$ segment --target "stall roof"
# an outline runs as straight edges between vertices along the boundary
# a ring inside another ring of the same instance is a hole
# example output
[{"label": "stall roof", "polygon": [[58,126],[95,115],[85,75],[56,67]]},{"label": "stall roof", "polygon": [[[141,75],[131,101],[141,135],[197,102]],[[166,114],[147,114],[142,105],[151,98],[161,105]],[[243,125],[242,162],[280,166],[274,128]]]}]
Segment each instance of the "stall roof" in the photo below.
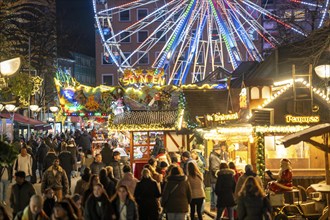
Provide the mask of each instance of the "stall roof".
[{"label": "stall roof", "polygon": [[320,124],[303,130],[290,135],[288,135],[281,139],[282,142],[285,147],[289,147],[290,146],[298,143],[302,141],[308,142],[312,144],[320,149],[324,151],[329,151],[327,146],[324,145],[310,139],[310,138],[320,136],[327,133],[330,133],[330,123],[326,123],[324,124]]},{"label": "stall roof", "polygon": [[[37,120],[33,119],[30,118],[17,113],[14,113],[13,116],[14,121],[24,125],[30,125],[37,129],[44,129],[45,126],[49,126],[50,127],[48,124],[42,121]],[[2,118],[7,118],[7,119],[11,118],[11,114],[7,113],[1,113],[0,116]]]},{"label": "stall roof", "polygon": [[122,114],[117,115],[114,117],[112,125],[108,126],[111,128],[122,129],[140,129],[144,128],[145,129],[149,127],[156,129],[174,129],[176,122],[178,118],[178,110],[167,110],[165,111],[129,111]]}]

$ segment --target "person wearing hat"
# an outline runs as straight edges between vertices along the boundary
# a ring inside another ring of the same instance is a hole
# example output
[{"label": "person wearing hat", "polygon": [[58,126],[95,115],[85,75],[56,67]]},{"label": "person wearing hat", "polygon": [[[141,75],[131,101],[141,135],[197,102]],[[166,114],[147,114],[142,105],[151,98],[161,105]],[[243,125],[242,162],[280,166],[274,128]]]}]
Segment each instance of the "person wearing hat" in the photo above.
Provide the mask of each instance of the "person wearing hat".
[{"label": "person wearing hat", "polygon": [[280,193],[286,191],[290,191],[293,189],[292,178],[292,172],[291,161],[287,159],[282,159],[280,162],[280,170],[278,174],[272,174],[270,171],[266,172],[271,178],[272,179],[276,179],[276,181],[272,181],[268,183],[268,190],[269,190],[275,193]]},{"label": "person wearing hat", "polygon": [[217,197],[215,193],[215,187],[217,180],[217,175],[220,169],[221,160],[220,157],[221,149],[220,145],[217,144],[213,146],[213,150],[210,154],[209,159],[209,170],[210,174],[211,192],[211,196],[210,209],[211,211],[215,211],[216,209],[216,205]]},{"label": "person wearing hat", "polygon": [[10,197],[10,205],[13,210],[13,217],[15,217],[18,212],[23,211],[25,207],[29,205],[30,199],[35,193],[36,195],[36,191],[35,189],[31,183],[25,180],[26,175],[24,171],[17,171],[14,176],[15,176],[15,180],[16,182],[12,187]]},{"label": "person wearing hat", "polygon": [[194,162],[189,151],[186,151],[182,153],[181,157],[181,161],[180,165],[182,169],[183,170],[185,175],[187,175],[187,171],[188,163],[190,162]]},{"label": "person wearing hat", "polygon": [[245,167],[245,173],[241,176],[239,177],[236,185],[234,194],[235,198],[236,202],[237,201],[239,192],[240,192],[245,181],[249,176],[256,178],[256,179],[260,185],[261,186],[263,186],[262,181],[257,175],[257,174],[253,172],[253,168],[252,165],[248,164]]}]

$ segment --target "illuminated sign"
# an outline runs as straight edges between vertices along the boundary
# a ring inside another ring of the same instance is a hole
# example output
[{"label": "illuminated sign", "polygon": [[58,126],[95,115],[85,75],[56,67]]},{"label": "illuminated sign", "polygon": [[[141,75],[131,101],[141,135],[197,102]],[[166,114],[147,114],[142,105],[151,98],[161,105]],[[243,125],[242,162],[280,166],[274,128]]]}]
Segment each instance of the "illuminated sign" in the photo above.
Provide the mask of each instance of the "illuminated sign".
[{"label": "illuminated sign", "polygon": [[215,113],[217,114],[207,115],[206,116],[207,121],[212,122],[217,122],[221,121],[219,122],[234,120],[239,119],[238,113],[228,114],[227,114]]},{"label": "illuminated sign", "polygon": [[155,69],[150,69],[143,71],[145,70],[139,69],[134,70],[132,69],[126,69],[124,72],[123,78],[121,80],[122,84],[125,86],[137,84],[148,84],[161,85],[159,86],[165,85],[166,81],[167,80],[163,77],[164,75],[164,70],[160,69],[159,70]]},{"label": "illuminated sign", "polygon": [[285,117],[286,123],[296,123],[301,124],[305,123],[307,124],[312,123],[316,123],[320,122],[320,116],[298,116],[286,115]]},{"label": "illuminated sign", "polygon": [[248,106],[246,105],[248,105],[247,100],[247,90],[246,88],[242,88],[242,89],[239,95],[239,104],[241,109],[247,109]]}]

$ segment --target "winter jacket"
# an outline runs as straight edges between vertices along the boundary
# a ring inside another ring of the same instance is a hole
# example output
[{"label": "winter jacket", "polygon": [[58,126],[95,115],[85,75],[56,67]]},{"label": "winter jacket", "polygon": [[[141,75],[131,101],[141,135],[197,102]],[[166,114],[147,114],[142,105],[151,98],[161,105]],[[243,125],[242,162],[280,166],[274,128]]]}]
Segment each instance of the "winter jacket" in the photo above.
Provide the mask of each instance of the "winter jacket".
[{"label": "winter jacket", "polygon": [[151,178],[142,178],[140,182],[138,182],[135,189],[134,196],[138,205],[139,213],[140,217],[146,216],[150,216],[147,214],[152,213],[158,213],[159,207],[160,209],[159,205],[158,198],[160,198],[161,194],[159,186],[156,181]]},{"label": "winter jacket", "polygon": [[27,181],[24,181],[22,185],[17,184],[17,183],[12,186],[12,188],[10,198],[10,204],[14,214],[16,214],[20,211],[24,210],[25,207],[29,205],[29,202],[32,195],[36,194],[36,193],[35,189],[31,183]]},{"label": "winter jacket", "polygon": [[67,175],[71,174],[71,172],[73,169],[73,168],[75,161],[72,154],[68,151],[62,151],[59,155],[58,157],[60,162],[60,166],[64,169]]},{"label": "winter jacket", "polygon": [[103,194],[98,198],[93,195],[93,194],[87,199],[85,206],[84,219],[87,220],[112,220],[113,218],[114,213],[113,208],[108,198],[105,194]]},{"label": "winter jacket", "polygon": [[72,144],[68,144],[70,145],[67,145],[67,151],[69,151],[73,157],[74,161],[73,169],[75,170],[77,169],[77,165],[78,151],[76,145]]},{"label": "winter jacket", "polygon": [[79,140],[79,142],[84,152],[87,150],[90,150],[91,149],[92,139],[92,138],[87,132],[86,130],[80,137]]},{"label": "winter jacket", "polygon": [[54,175],[53,168],[53,166],[51,166],[45,171],[42,179],[41,188],[41,192],[44,193],[47,188],[51,188],[55,191],[58,190],[62,190],[63,196],[64,197],[67,193],[69,188],[68,187],[68,179],[66,174],[62,167],[59,166],[57,171],[56,175]]},{"label": "winter jacket", "polygon": [[113,168],[113,173],[115,178],[120,180],[121,179],[122,179],[124,174],[123,171],[124,163],[121,161],[117,161],[113,160],[110,162],[110,166],[114,167]]},{"label": "winter jacket", "polygon": [[42,210],[41,211],[36,217],[33,217],[32,213],[28,205],[27,207],[25,207],[23,211],[19,212],[16,216],[14,220],[48,220],[49,218],[46,213]]},{"label": "winter jacket", "polygon": [[235,205],[234,197],[234,193],[236,184],[234,178],[234,171],[230,169],[226,168],[228,169],[222,169],[218,172],[218,176],[217,181],[215,187],[215,193],[217,196],[217,207],[231,207]]},{"label": "winter jacket", "polygon": [[246,195],[238,198],[238,203],[237,207],[238,215],[239,220],[250,220],[263,219],[263,214],[267,211],[271,211],[271,206],[269,201],[266,197],[264,198],[263,198],[259,196],[250,196]]},{"label": "winter jacket", "polygon": [[138,182],[138,180],[134,177],[132,173],[128,172],[129,173],[124,173],[124,175],[122,179],[121,178],[117,184],[117,186],[125,185],[133,196],[135,189]]},{"label": "winter jacket", "polygon": [[43,163],[44,160],[48,152],[49,148],[45,143],[41,143],[37,150],[36,158],[38,163]]},{"label": "winter jacket", "polygon": [[102,158],[102,162],[105,163],[106,166],[109,166],[111,161],[113,157],[113,149],[112,149],[109,147],[104,147],[101,152]]},{"label": "winter jacket", "polygon": [[[137,204],[133,201],[127,198],[125,204],[127,213],[126,214],[126,219],[124,220],[137,220],[139,219],[138,214],[138,209]],[[118,196],[112,201],[112,206],[113,206],[116,218],[116,219],[120,219],[120,208],[121,210],[120,204],[120,200]]]},{"label": "winter jacket", "polygon": [[192,199],[203,198],[205,198],[205,194],[204,187],[203,178],[199,176],[191,177],[193,176],[188,176],[188,181],[190,185],[192,194]]},{"label": "winter jacket", "polygon": [[217,180],[217,176],[216,175],[217,173],[220,169],[221,160],[220,159],[220,155],[215,152],[211,152],[210,154],[209,161],[209,171],[211,172],[210,179],[211,184],[215,184]]},{"label": "winter jacket", "polygon": [[259,183],[262,188],[263,188],[262,180],[254,173],[251,171],[249,172],[247,172],[243,174],[243,175],[239,177],[237,182],[236,184],[234,196],[235,196],[235,200],[239,199],[238,198],[238,195],[241,190],[244,183],[246,179],[250,176],[252,176],[256,178],[256,179]]},{"label": "winter jacket", "polygon": [[105,164],[102,162],[98,163],[94,161],[90,166],[91,173],[94,174],[99,175],[101,169],[105,167]]},{"label": "winter jacket", "polygon": [[186,213],[188,212],[188,208],[192,198],[191,195],[191,188],[186,176],[169,176],[167,179],[167,184],[166,182],[165,186],[161,200],[161,204],[164,209],[165,209],[166,213]]},{"label": "winter jacket", "polygon": [[82,196],[83,196],[84,193],[88,188],[89,181],[86,181],[82,179],[81,179],[79,180],[78,180],[75,187],[74,191],[75,195],[76,193]]}]

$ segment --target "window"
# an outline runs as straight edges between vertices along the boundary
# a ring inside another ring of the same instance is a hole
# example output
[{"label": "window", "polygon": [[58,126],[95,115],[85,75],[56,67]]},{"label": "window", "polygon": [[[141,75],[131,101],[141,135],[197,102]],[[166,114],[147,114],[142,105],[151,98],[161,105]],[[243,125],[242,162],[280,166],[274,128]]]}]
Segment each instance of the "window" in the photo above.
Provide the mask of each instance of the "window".
[{"label": "window", "polygon": [[211,39],[214,40],[219,40],[218,30],[217,29],[213,29],[212,32],[212,34]]},{"label": "window", "polygon": [[305,10],[303,9],[296,9],[295,11],[294,9],[294,13],[293,11],[295,21],[304,21],[305,19]]},{"label": "window", "polygon": [[257,87],[253,87],[251,90],[251,97],[252,101],[254,99],[260,99],[259,88]]},{"label": "window", "polygon": [[145,41],[147,39],[148,35],[148,31],[139,31],[138,34],[138,42],[141,43]]},{"label": "window", "polygon": [[159,42],[166,42],[166,34],[164,34],[164,31],[158,31],[156,34],[156,38],[159,39]]},{"label": "window", "polygon": [[270,93],[270,88],[268,86],[264,86],[262,89],[262,98],[265,99],[270,98],[271,94]]},{"label": "window", "polygon": [[102,52],[102,65],[106,65],[113,64],[113,61],[111,57],[108,52],[104,52],[103,54]]},{"label": "window", "polygon": [[149,57],[148,53],[144,54],[143,52],[139,52],[138,55],[138,60],[139,58],[138,64],[140,64],[144,65],[149,64]]},{"label": "window", "polygon": [[[123,53],[125,57],[125,59],[131,55],[131,52],[123,52]],[[123,65],[124,60],[122,56],[121,58],[121,62]],[[130,64],[131,62],[131,58],[129,58],[127,62]]]},{"label": "window", "polygon": [[131,41],[131,37],[129,36],[130,32],[124,32],[120,34],[120,42],[126,43],[130,43]]},{"label": "window", "polygon": [[124,10],[126,11],[121,11],[120,14],[120,19],[118,20],[122,21],[126,22],[124,21],[130,21],[131,20],[130,17],[130,11],[128,10]]},{"label": "window", "polygon": [[112,74],[102,74],[102,84],[105,85],[111,86],[114,85],[114,75]]},{"label": "window", "polygon": [[138,20],[142,20],[144,18],[148,15],[148,9],[138,9],[137,12],[137,18]]}]

